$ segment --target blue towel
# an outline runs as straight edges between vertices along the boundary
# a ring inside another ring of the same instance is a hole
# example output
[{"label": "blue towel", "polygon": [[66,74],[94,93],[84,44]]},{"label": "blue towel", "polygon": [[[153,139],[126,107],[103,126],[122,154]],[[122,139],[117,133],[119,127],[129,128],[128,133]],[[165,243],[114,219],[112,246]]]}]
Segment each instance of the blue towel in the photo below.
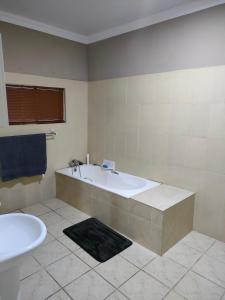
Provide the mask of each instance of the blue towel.
[{"label": "blue towel", "polygon": [[0,137],[0,174],[2,181],[7,181],[15,179],[20,177],[40,175],[45,174],[47,166],[46,145],[46,134],[34,134],[32,135],[22,135],[16,136]]}]

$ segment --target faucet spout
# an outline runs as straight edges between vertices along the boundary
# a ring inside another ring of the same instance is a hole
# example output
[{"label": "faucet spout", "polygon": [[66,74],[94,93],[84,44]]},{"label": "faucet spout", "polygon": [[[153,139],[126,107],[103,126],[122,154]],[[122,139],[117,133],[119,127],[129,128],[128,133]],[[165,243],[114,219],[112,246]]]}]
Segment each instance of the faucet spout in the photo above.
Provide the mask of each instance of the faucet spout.
[{"label": "faucet spout", "polygon": [[69,164],[69,165],[72,169],[72,175],[75,170],[76,173],[78,167],[80,178],[83,177],[81,175],[80,162],[78,160],[74,159],[70,161]]}]

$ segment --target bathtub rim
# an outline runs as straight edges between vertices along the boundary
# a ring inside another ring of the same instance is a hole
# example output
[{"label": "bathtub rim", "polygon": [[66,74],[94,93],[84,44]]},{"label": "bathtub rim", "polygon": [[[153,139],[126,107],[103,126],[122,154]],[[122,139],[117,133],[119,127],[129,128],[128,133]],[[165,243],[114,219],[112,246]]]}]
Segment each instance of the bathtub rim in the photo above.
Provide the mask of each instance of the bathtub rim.
[{"label": "bathtub rim", "polygon": [[[118,195],[128,199],[136,196],[147,191],[160,186],[163,183],[157,181],[149,180],[145,178],[138,176],[133,175],[131,174],[118,171],[119,174],[124,175],[128,175],[132,177],[144,180],[144,181],[147,185],[145,187],[133,190],[129,192],[130,191],[126,190],[123,192],[116,189],[107,188],[107,187],[97,183],[89,181],[88,179],[81,178],[73,176],[69,174],[66,174],[65,170],[67,170],[72,169],[69,167],[65,167],[67,168],[62,168],[55,171],[58,174],[60,174],[71,178],[91,185],[97,188],[99,188],[108,192],[110,192],[116,195]],[[91,164],[89,165],[93,166],[95,165]],[[153,186],[149,186],[150,184],[152,185],[153,183]],[[88,166],[85,164],[84,164],[84,165]]]}]

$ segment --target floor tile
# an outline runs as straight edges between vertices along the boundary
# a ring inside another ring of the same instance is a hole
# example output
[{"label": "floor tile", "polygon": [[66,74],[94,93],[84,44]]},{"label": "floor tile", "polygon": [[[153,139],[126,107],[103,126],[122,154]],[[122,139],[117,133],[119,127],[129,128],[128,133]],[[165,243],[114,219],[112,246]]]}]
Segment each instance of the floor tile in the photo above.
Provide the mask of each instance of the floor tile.
[{"label": "floor tile", "polygon": [[125,260],[121,257],[117,255],[118,256],[115,256],[111,259],[99,265],[95,268],[96,271],[108,281],[113,285],[116,287],[118,287],[122,284],[137,272],[138,270],[136,267]]},{"label": "floor tile", "polygon": [[35,251],[33,255],[41,265],[48,265],[69,254],[70,254],[70,251],[60,243],[58,241],[54,240],[46,245],[40,247]]},{"label": "floor tile", "polygon": [[90,216],[84,213],[80,213],[80,214],[75,216],[68,219],[72,224],[75,224],[81,222],[90,218]]},{"label": "floor tile", "polygon": [[52,198],[54,199],[50,199],[43,202],[43,204],[53,210],[54,210],[64,207],[68,205],[66,202],[56,198]]},{"label": "floor tile", "polygon": [[[22,212],[36,215],[45,223],[48,230],[48,234],[42,246],[35,250],[32,256],[28,256],[20,269],[21,285],[21,300],[69,300],[73,299],[80,300],[146,300],[155,300],[159,299],[172,300],[225,300],[225,243],[216,240],[200,233],[193,231],[185,237],[161,257],[136,243],[108,261],[101,264],[92,257],[64,234],[63,229],[90,217],[59,199],[55,198],[23,208]],[[187,268],[193,268],[187,273]],[[144,268],[142,272],[137,268]],[[115,290],[115,286],[121,290]],[[43,266],[47,271],[43,270]],[[174,286],[176,287],[169,291]]]},{"label": "floor tile", "polygon": [[129,299],[134,300],[158,300],[163,298],[168,291],[168,288],[163,285],[153,278],[148,275],[142,271],[138,273],[125,283],[120,289]]},{"label": "floor tile", "polygon": [[49,233],[50,233],[56,238],[58,238],[64,235],[63,230],[64,229],[71,226],[72,224],[72,223],[66,220],[55,224],[53,224],[47,227]]},{"label": "floor tile", "polygon": [[21,281],[21,300],[43,300],[45,299],[56,292],[60,289],[60,286],[43,270],[32,275]]},{"label": "floor tile", "polygon": [[148,273],[163,283],[170,288],[176,284],[187,271],[187,268],[179,264],[178,264],[171,260],[165,257],[159,257],[154,260],[154,261],[149,263],[144,269],[144,271]]},{"label": "floor tile", "polygon": [[166,300],[187,300],[185,298],[180,295],[179,295],[173,291],[172,291],[163,299]]},{"label": "floor tile", "polygon": [[208,255],[219,260],[220,260],[220,261],[225,263],[225,243],[220,241],[216,241],[214,245],[207,251],[207,255]]},{"label": "floor tile", "polygon": [[199,251],[203,252],[210,248],[215,241],[216,240],[212,238],[200,233],[196,231],[193,231],[191,232],[181,240],[181,242]]},{"label": "floor tile", "polygon": [[81,247],[72,240],[65,235],[62,236],[57,239],[66,247],[73,252],[79,249]]},{"label": "floor tile", "polygon": [[73,223],[74,224],[81,222],[89,218],[90,218],[90,216],[86,214],[71,206],[65,206],[67,207],[63,207],[56,210],[57,214],[58,214],[67,220]]},{"label": "floor tile", "polygon": [[73,282],[65,288],[66,291],[73,299],[78,300],[102,300],[106,298],[107,296],[113,292],[114,288],[100,276],[95,272],[93,270],[85,274]]},{"label": "floor tile", "polygon": [[20,268],[20,278],[21,280],[30,275],[40,270],[41,268],[40,264],[31,256],[27,256],[29,257],[26,257],[24,262],[23,263]]},{"label": "floor tile", "polygon": [[47,299],[50,300],[71,300],[71,298],[62,290],[61,290],[49,298]]},{"label": "floor tile", "polygon": [[118,291],[115,292],[109,296],[106,300],[125,300],[129,299],[127,298]]},{"label": "floor tile", "polygon": [[132,245],[125,250],[120,253],[121,256],[135,265],[140,268],[141,268],[146,265],[146,264],[158,256],[153,252],[138,244],[134,242]]},{"label": "floor tile", "polygon": [[54,212],[52,211],[50,212],[49,212],[38,217],[45,223],[46,227],[47,227],[54,224],[64,221],[64,219],[60,216]]},{"label": "floor tile", "polygon": [[55,240],[55,236],[54,238],[50,233],[47,232],[46,238],[45,239],[42,245],[45,245],[54,240]]},{"label": "floor tile", "polygon": [[193,270],[195,272],[212,281],[225,288],[225,264],[217,260],[205,255],[194,265]]},{"label": "floor tile", "polygon": [[178,243],[170,249],[164,254],[164,257],[166,257],[170,258],[176,262],[188,268],[189,268],[201,257],[202,253],[190,247],[183,243]]},{"label": "floor tile", "polygon": [[85,216],[90,217],[77,209],[71,206],[67,206],[65,207],[60,208],[54,211],[58,212],[56,213],[58,214],[65,218],[66,219],[70,221],[71,219],[74,220],[79,220],[83,217],[81,216]]},{"label": "floor tile", "polygon": [[89,270],[90,270],[90,268],[78,258],[73,254],[70,255],[65,257],[47,267],[47,270],[56,281],[63,287],[71,282]]},{"label": "floor tile", "polygon": [[24,213],[31,214],[37,216],[44,214],[52,210],[49,209],[49,208],[39,203],[33,205],[32,206],[26,207],[22,209],[21,209]]},{"label": "floor tile", "polygon": [[204,278],[192,272],[188,272],[184,277],[178,284],[175,288],[175,292],[183,296],[189,300],[215,300],[220,299],[224,292],[224,289],[211,282]]},{"label": "floor tile", "polygon": [[81,248],[73,253],[76,255],[83,261],[91,267],[93,268],[100,264],[101,263],[96,260],[85,251]]}]

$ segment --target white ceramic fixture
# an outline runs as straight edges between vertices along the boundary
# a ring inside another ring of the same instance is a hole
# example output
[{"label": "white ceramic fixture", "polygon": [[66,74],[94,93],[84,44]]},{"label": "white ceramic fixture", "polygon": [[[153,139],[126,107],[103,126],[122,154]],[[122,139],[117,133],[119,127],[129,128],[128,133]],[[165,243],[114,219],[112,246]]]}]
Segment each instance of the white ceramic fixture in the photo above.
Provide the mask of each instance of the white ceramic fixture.
[{"label": "white ceramic fixture", "polygon": [[34,216],[26,214],[20,213],[14,213],[10,214],[6,214],[0,215],[0,300],[20,300],[19,291],[19,268],[23,261],[25,257],[29,254],[43,242],[46,236],[47,231],[44,223],[38,218]]},{"label": "white ceramic fixture", "polygon": [[160,183],[143,178],[120,172],[110,172],[110,170],[105,169],[99,166],[89,164],[88,166],[84,164],[77,168],[76,171],[71,168],[67,168],[56,171],[59,173],[80,180],[89,184],[105,190],[119,195],[123,197],[128,198],[160,185]]}]

